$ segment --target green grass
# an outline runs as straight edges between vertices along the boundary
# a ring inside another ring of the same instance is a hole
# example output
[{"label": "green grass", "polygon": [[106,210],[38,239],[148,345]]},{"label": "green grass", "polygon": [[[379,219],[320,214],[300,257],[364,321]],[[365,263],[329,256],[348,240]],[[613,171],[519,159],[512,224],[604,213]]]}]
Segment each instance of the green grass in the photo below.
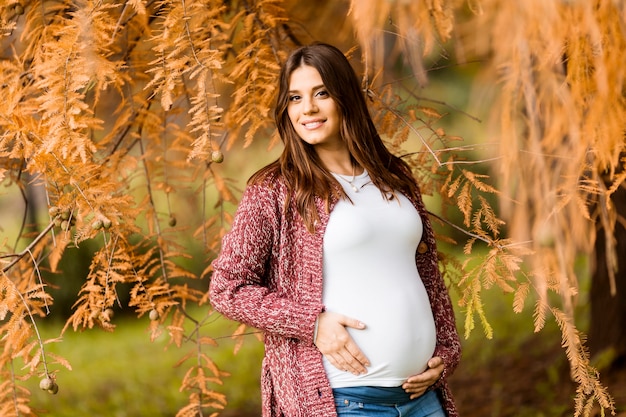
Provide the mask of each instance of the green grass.
[{"label": "green grass", "polygon": [[[46,345],[46,350],[68,360],[72,367],[71,371],[54,364],[51,369],[59,371],[55,374],[60,389],[56,396],[38,389],[39,378],[33,378],[24,384],[32,393],[31,407],[40,415],[51,415],[57,417],[98,416],[108,417],[175,416],[178,410],[187,404],[187,393],[179,391],[181,381],[190,364],[186,362],[180,367],[175,366],[179,359],[190,350],[195,349],[195,345],[188,343],[179,348],[169,344],[167,331],[152,343],[148,331],[148,319],[119,318],[114,334],[96,329],[75,333],[70,330],[64,336],[62,342]],[[213,358],[221,370],[228,372],[232,375],[224,378],[224,386],[216,385],[212,388],[227,395],[228,401],[227,410],[258,410],[260,406],[259,381],[262,345],[254,336],[246,336],[246,341],[237,355],[233,355],[234,342],[228,337],[237,325],[221,318],[207,325],[203,333],[212,337],[219,337],[219,347],[206,347],[205,352]],[[55,324],[45,324],[41,329],[45,339],[57,336],[63,326]]]}]

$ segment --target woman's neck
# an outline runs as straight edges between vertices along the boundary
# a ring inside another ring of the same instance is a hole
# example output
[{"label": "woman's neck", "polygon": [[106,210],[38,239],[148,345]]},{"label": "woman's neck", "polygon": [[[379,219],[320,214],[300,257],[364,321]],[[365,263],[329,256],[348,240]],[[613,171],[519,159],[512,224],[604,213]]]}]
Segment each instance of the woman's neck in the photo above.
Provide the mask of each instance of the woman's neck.
[{"label": "woman's neck", "polygon": [[350,155],[349,151],[346,149],[342,151],[326,152],[318,150],[318,156],[326,168],[331,172],[342,175],[358,175],[363,172],[362,168],[354,163]]}]

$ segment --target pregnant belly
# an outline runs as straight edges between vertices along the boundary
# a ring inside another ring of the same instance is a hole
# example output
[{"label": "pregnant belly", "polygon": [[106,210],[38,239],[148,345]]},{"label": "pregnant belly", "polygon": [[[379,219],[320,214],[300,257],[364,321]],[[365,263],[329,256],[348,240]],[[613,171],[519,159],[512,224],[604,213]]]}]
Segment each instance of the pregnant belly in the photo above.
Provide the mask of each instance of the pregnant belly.
[{"label": "pregnant belly", "polygon": [[338,370],[325,360],[325,366],[333,388],[369,385],[376,386],[399,386],[410,376],[423,372],[427,367],[427,362],[433,355],[436,342],[436,331],[433,317],[425,291],[417,299],[412,298],[410,303],[399,302],[389,305],[385,308],[374,308],[370,303],[369,307],[350,312],[345,315],[358,318],[368,326],[364,330],[348,329],[355,342],[367,357],[371,364],[366,374],[357,376]]},{"label": "pregnant belly", "polygon": [[400,322],[392,320],[386,321],[371,321],[365,331],[350,330],[352,337],[370,361],[371,365],[366,376],[373,380],[386,380],[403,382],[407,377],[423,372],[427,367],[427,363],[434,353],[436,338],[436,332],[430,309],[420,316],[419,321],[404,321]]}]

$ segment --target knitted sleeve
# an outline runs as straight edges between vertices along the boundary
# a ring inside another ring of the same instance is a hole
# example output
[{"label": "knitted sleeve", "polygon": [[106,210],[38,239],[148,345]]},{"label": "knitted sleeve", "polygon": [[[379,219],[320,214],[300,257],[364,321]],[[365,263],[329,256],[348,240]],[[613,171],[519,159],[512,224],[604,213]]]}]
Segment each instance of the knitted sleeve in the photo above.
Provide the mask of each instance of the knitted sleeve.
[{"label": "knitted sleeve", "polygon": [[461,345],[457,330],[452,304],[441,274],[437,271],[436,275],[425,285],[431,297],[431,305],[437,330],[437,342],[434,355],[442,358],[444,365],[444,371],[442,375],[442,379],[451,375],[459,364],[461,356]]},{"label": "knitted sleeve", "polygon": [[213,273],[209,287],[209,297],[214,308],[229,318],[270,333],[312,342],[313,325],[317,316],[324,308],[320,303],[297,301],[284,292],[278,291],[276,283],[280,256],[281,211],[282,203],[280,194],[275,187],[259,184],[247,186],[238,208],[231,230],[223,237],[221,253],[213,263]]},{"label": "knitted sleeve", "polygon": [[418,209],[424,223],[424,231],[423,242],[426,243],[428,249],[423,253],[416,253],[416,259],[417,265],[429,297],[437,331],[437,341],[434,355],[442,358],[444,365],[444,371],[439,383],[435,384],[435,388],[440,385],[442,380],[453,373],[460,361],[461,355],[461,344],[456,326],[456,322],[451,300],[438,265],[438,259],[435,236],[425,206],[418,194]]}]

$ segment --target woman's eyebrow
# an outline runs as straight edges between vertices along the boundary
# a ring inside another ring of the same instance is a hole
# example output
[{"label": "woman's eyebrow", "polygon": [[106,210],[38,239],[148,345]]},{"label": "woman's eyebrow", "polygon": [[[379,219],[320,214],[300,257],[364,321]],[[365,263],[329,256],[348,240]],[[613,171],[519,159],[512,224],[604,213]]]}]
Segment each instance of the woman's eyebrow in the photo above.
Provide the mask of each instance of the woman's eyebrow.
[{"label": "woman's eyebrow", "polygon": [[[325,88],[325,86],[324,84],[320,84],[322,85],[315,86],[311,88],[311,91],[314,91],[320,89]],[[301,91],[297,89],[296,89],[292,90],[289,90],[289,93],[296,93]]]}]

